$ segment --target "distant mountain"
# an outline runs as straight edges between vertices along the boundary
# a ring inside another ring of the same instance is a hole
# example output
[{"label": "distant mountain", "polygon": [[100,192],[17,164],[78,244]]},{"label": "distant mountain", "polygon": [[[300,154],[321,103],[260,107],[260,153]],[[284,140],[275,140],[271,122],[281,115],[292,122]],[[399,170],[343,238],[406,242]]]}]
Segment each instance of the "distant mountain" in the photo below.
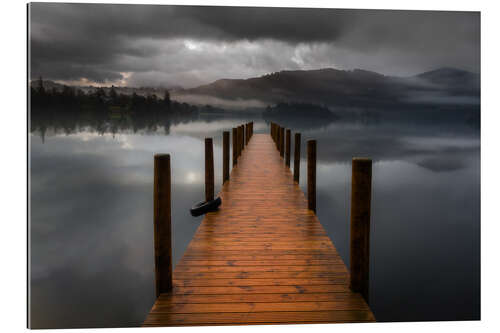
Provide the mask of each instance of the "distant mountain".
[{"label": "distant mountain", "polygon": [[425,72],[415,76],[417,78],[433,84],[438,88],[445,89],[457,93],[461,92],[465,93],[476,94],[480,94],[480,75],[466,71],[453,68],[441,68],[436,70]]},{"label": "distant mountain", "polygon": [[459,69],[449,68],[443,68],[409,77],[386,76],[378,73],[359,69],[351,70],[339,70],[331,68],[308,70],[282,71],[254,78],[244,79],[222,79],[209,84],[190,89],[178,90],[174,93],[181,99],[185,96],[191,95],[212,97],[223,100],[257,100],[267,104],[288,103],[310,103],[341,107],[384,107],[389,108],[404,105],[424,105],[428,104],[467,105],[479,103],[480,85],[479,75]]},{"label": "distant mountain", "polygon": [[458,83],[473,85],[478,84],[479,75],[467,71],[454,68],[445,67],[439,69],[426,72],[416,75],[416,77],[438,84],[445,85],[455,85]]}]

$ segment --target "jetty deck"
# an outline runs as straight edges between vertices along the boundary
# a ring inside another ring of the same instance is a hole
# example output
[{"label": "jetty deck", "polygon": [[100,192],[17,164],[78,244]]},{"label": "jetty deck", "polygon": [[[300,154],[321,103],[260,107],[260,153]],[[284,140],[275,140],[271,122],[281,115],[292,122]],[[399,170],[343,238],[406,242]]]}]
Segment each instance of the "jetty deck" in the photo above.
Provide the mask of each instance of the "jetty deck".
[{"label": "jetty deck", "polygon": [[173,290],[159,295],[143,325],[152,326],[271,324],[357,322],[375,321],[374,316],[360,293],[353,292],[349,287],[349,272],[314,212],[309,210],[306,198],[279,153],[270,135],[255,134],[248,143],[220,193],[222,204],[218,211],[206,214],[182,258],[173,271]]}]

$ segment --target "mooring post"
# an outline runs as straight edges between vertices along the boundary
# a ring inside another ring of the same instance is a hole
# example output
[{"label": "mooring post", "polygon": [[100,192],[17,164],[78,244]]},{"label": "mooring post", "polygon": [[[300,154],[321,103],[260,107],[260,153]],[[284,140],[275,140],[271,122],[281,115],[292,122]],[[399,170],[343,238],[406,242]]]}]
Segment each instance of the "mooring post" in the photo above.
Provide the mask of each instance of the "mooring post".
[{"label": "mooring post", "polygon": [[242,146],[242,142],[243,138],[241,124],[238,128],[238,141],[239,147],[238,152],[238,156],[242,156],[241,155],[243,149]]},{"label": "mooring post", "polygon": [[229,144],[230,134],[228,131],[224,131],[223,134],[223,183],[225,183],[228,179],[229,181]]},{"label": "mooring post", "polygon": [[277,148],[279,152],[281,148],[281,141],[282,131],[282,127],[280,126],[278,126],[278,133]]},{"label": "mooring post", "polygon": [[245,145],[244,140],[245,142],[245,132],[244,134],[245,127],[243,123],[241,126],[241,134],[242,142],[241,140],[242,152],[244,149]]},{"label": "mooring post", "polygon": [[155,285],[156,297],[160,297],[160,294],[172,291],[172,251],[171,228],[171,179],[170,154],[156,154],[154,157],[154,243],[155,265]]},{"label": "mooring post", "polygon": [[241,154],[241,126],[238,126],[237,129],[237,157],[239,160],[239,158]]},{"label": "mooring post", "polygon": [[300,173],[300,154],[301,138],[301,134],[299,133],[295,133],[294,157],[294,171],[293,175],[294,179],[295,182],[299,183]]},{"label": "mooring post", "polygon": [[285,130],[282,126],[280,129],[280,155],[283,159],[284,155],[284,145],[285,137],[284,139]]},{"label": "mooring post", "polygon": [[279,144],[278,146],[279,140],[279,125],[276,125],[275,132],[275,144],[277,149],[279,150]]},{"label": "mooring post", "polygon": [[240,139],[240,127],[238,127],[240,126],[236,127],[236,146],[237,158],[239,158],[239,154],[240,144],[239,145]]},{"label": "mooring post", "polygon": [[292,130],[288,129],[286,131],[286,147],[285,158],[286,166],[289,167],[290,167],[291,147],[291,131]]},{"label": "mooring post", "polygon": [[243,149],[245,149],[245,147],[247,144],[247,130],[246,132],[247,128],[247,125],[246,124],[242,124],[244,125],[240,125],[242,126],[243,134]]},{"label": "mooring post", "polygon": [[243,123],[241,126],[241,150],[243,151],[245,147],[245,126]]},{"label": "mooring post", "polygon": [[350,288],[355,292],[360,292],[368,304],[369,296],[369,252],[371,203],[372,163],[371,159],[365,158],[353,158],[352,163],[352,178],[351,201],[350,251]]},{"label": "mooring post", "polygon": [[279,141],[280,129],[280,125],[277,124],[276,127],[276,134],[275,132],[276,139],[275,141],[276,147],[279,151]]},{"label": "mooring post", "polygon": [[309,140],[307,143],[307,172],[308,178],[307,177],[308,200],[308,208],[316,213],[316,140]]},{"label": "mooring post", "polygon": [[280,127],[278,124],[276,127],[276,137],[275,144],[277,149],[279,150],[279,141]]},{"label": "mooring post", "polygon": [[245,123],[244,126],[245,137],[245,141],[244,142],[246,146],[248,143],[248,133],[249,133],[248,131],[249,127],[248,123]]},{"label": "mooring post", "polygon": [[236,128],[232,128],[232,166],[235,167],[237,163],[237,130]]},{"label": "mooring post", "polygon": [[208,201],[214,200],[214,169],[213,148],[213,142],[212,138],[205,138],[205,200]]}]

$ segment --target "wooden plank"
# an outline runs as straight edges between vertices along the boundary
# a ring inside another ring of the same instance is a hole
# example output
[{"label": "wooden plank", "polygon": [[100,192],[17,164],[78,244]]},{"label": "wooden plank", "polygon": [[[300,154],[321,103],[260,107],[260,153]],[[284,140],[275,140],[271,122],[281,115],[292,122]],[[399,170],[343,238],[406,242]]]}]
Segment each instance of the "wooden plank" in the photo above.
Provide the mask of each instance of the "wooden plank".
[{"label": "wooden plank", "polygon": [[308,259],[284,260],[277,259],[275,260],[188,260],[187,261],[185,257],[184,260],[176,266],[185,266],[289,266],[296,265],[301,266],[306,265],[323,265],[340,264],[344,263],[339,259],[324,260]]},{"label": "wooden plank", "polygon": [[338,292],[334,293],[317,293],[265,294],[236,294],[200,295],[193,294],[179,295],[162,294],[158,300],[159,302],[180,303],[216,303],[261,302],[308,302],[331,301],[342,301],[352,303],[366,304],[359,294],[348,292]]},{"label": "wooden plank", "polygon": [[284,276],[280,278],[271,277],[265,278],[253,278],[255,277],[248,278],[244,277],[230,278],[206,278],[204,275],[196,278],[192,278],[184,277],[184,279],[178,279],[172,280],[175,286],[189,287],[190,286],[263,286],[286,285],[319,285],[342,284],[348,283],[348,275],[346,274],[343,276],[322,276],[306,278],[298,278],[291,276]]},{"label": "wooden plank", "polygon": [[173,290],[172,294],[237,294],[242,294],[249,293],[247,294],[262,293],[266,294],[271,293],[317,293],[324,293],[345,292],[350,291],[347,284],[330,284],[328,285],[290,285],[268,286],[237,286],[233,287],[211,286],[207,286],[201,287],[197,286],[189,287],[175,286]]},{"label": "wooden plank", "polygon": [[196,266],[182,265],[176,267],[174,275],[178,273],[185,272],[277,272],[281,271],[288,272],[320,272],[341,271],[345,271],[345,266],[341,264],[325,266],[327,265],[292,266]]},{"label": "wooden plank", "polygon": [[225,182],[220,193],[222,204],[217,212],[207,213],[173,274],[173,290],[169,293],[160,294],[143,326],[167,326],[200,325],[362,322],[375,321],[374,316],[363,298],[349,289],[349,272],[313,211],[308,209],[308,200],[293,179],[291,172],[280,157],[270,136],[255,134],[239,157],[237,167],[232,170],[229,181]]},{"label": "wooden plank", "polygon": [[292,323],[324,323],[341,322],[345,323],[374,321],[374,318],[370,311],[362,310],[338,311],[320,311],[298,312],[260,312],[238,313],[207,313],[187,314],[151,313],[145,322],[143,326],[169,326],[192,325],[223,324],[269,324]]},{"label": "wooden plank", "polygon": [[223,250],[217,249],[210,252],[203,251],[190,249],[185,254],[185,256],[198,256],[205,255],[203,256],[230,255],[238,255],[238,254],[242,256],[247,255],[274,256],[287,255],[298,255],[317,256],[318,258],[321,256],[335,256],[339,257],[337,253],[332,251],[318,250],[309,250],[305,249],[299,250],[276,250],[270,249],[262,251],[263,250],[249,250],[244,252],[232,250]]},{"label": "wooden plank", "polygon": [[179,303],[159,302],[153,307],[152,311],[156,313],[211,313],[230,312],[235,313],[285,311],[320,311],[343,310],[367,310],[366,304],[362,302],[355,303],[342,301],[332,302],[324,301],[322,302],[270,302],[266,303],[260,302],[230,303],[206,303],[202,304],[194,303]]},{"label": "wooden plank", "polygon": [[280,254],[270,251],[266,251],[266,254],[259,250],[259,254],[254,254],[248,253],[242,254],[241,252],[237,253],[232,253],[229,251],[207,253],[190,251],[183,256],[183,260],[177,265],[182,265],[184,261],[195,260],[232,260],[230,261],[247,260],[255,261],[262,260],[278,260],[281,258],[284,260],[342,260],[337,254],[324,253],[302,253],[294,254],[284,253]]},{"label": "wooden plank", "polygon": [[174,274],[174,279],[179,280],[194,279],[198,279],[202,278],[207,279],[269,279],[292,279],[297,278],[302,279],[325,278],[337,277],[344,276],[349,273],[344,268],[343,270],[334,272],[330,271],[310,272],[312,271],[295,271],[291,272],[283,271],[262,271],[252,272],[246,271],[224,272],[184,272]]}]

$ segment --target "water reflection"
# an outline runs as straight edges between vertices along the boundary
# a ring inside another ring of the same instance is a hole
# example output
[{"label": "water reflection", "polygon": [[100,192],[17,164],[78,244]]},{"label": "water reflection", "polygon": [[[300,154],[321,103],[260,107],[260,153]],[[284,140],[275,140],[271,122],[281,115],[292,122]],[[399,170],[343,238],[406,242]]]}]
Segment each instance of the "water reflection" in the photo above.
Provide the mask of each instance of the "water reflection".
[{"label": "water reflection", "polygon": [[[214,137],[216,192],[220,189],[222,168],[221,133],[245,121],[255,120],[254,132],[268,132],[267,124],[254,116],[212,119],[206,116],[135,133],[125,128],[115,132],[100,132],[91,127],[83,127],[66,133],[46,127],[43,134],[35,127],[31,136],[31,309],[33,327],[107,327],[140,325],[154,301],[153,270],[152,190],[153,153],[166,152],[172,153],[174,260],[179,260],[202,219],[189,216],[189,206],[203,197],[203,139],[208,136]],[[479,319],[479,237],[480,205],[479,129],[466,122],[362,122],[340,121],[307,127],[287,119],[291,128],[302,128],[302,148],[310,137],[318,140],[318,216],[347,264],[350,181],[350,161],[353,156],[369,156],[374,159],[371,267],[371,305],[378,320]],[[306,164],[301,160],[301,187],[305,190]]]}]

